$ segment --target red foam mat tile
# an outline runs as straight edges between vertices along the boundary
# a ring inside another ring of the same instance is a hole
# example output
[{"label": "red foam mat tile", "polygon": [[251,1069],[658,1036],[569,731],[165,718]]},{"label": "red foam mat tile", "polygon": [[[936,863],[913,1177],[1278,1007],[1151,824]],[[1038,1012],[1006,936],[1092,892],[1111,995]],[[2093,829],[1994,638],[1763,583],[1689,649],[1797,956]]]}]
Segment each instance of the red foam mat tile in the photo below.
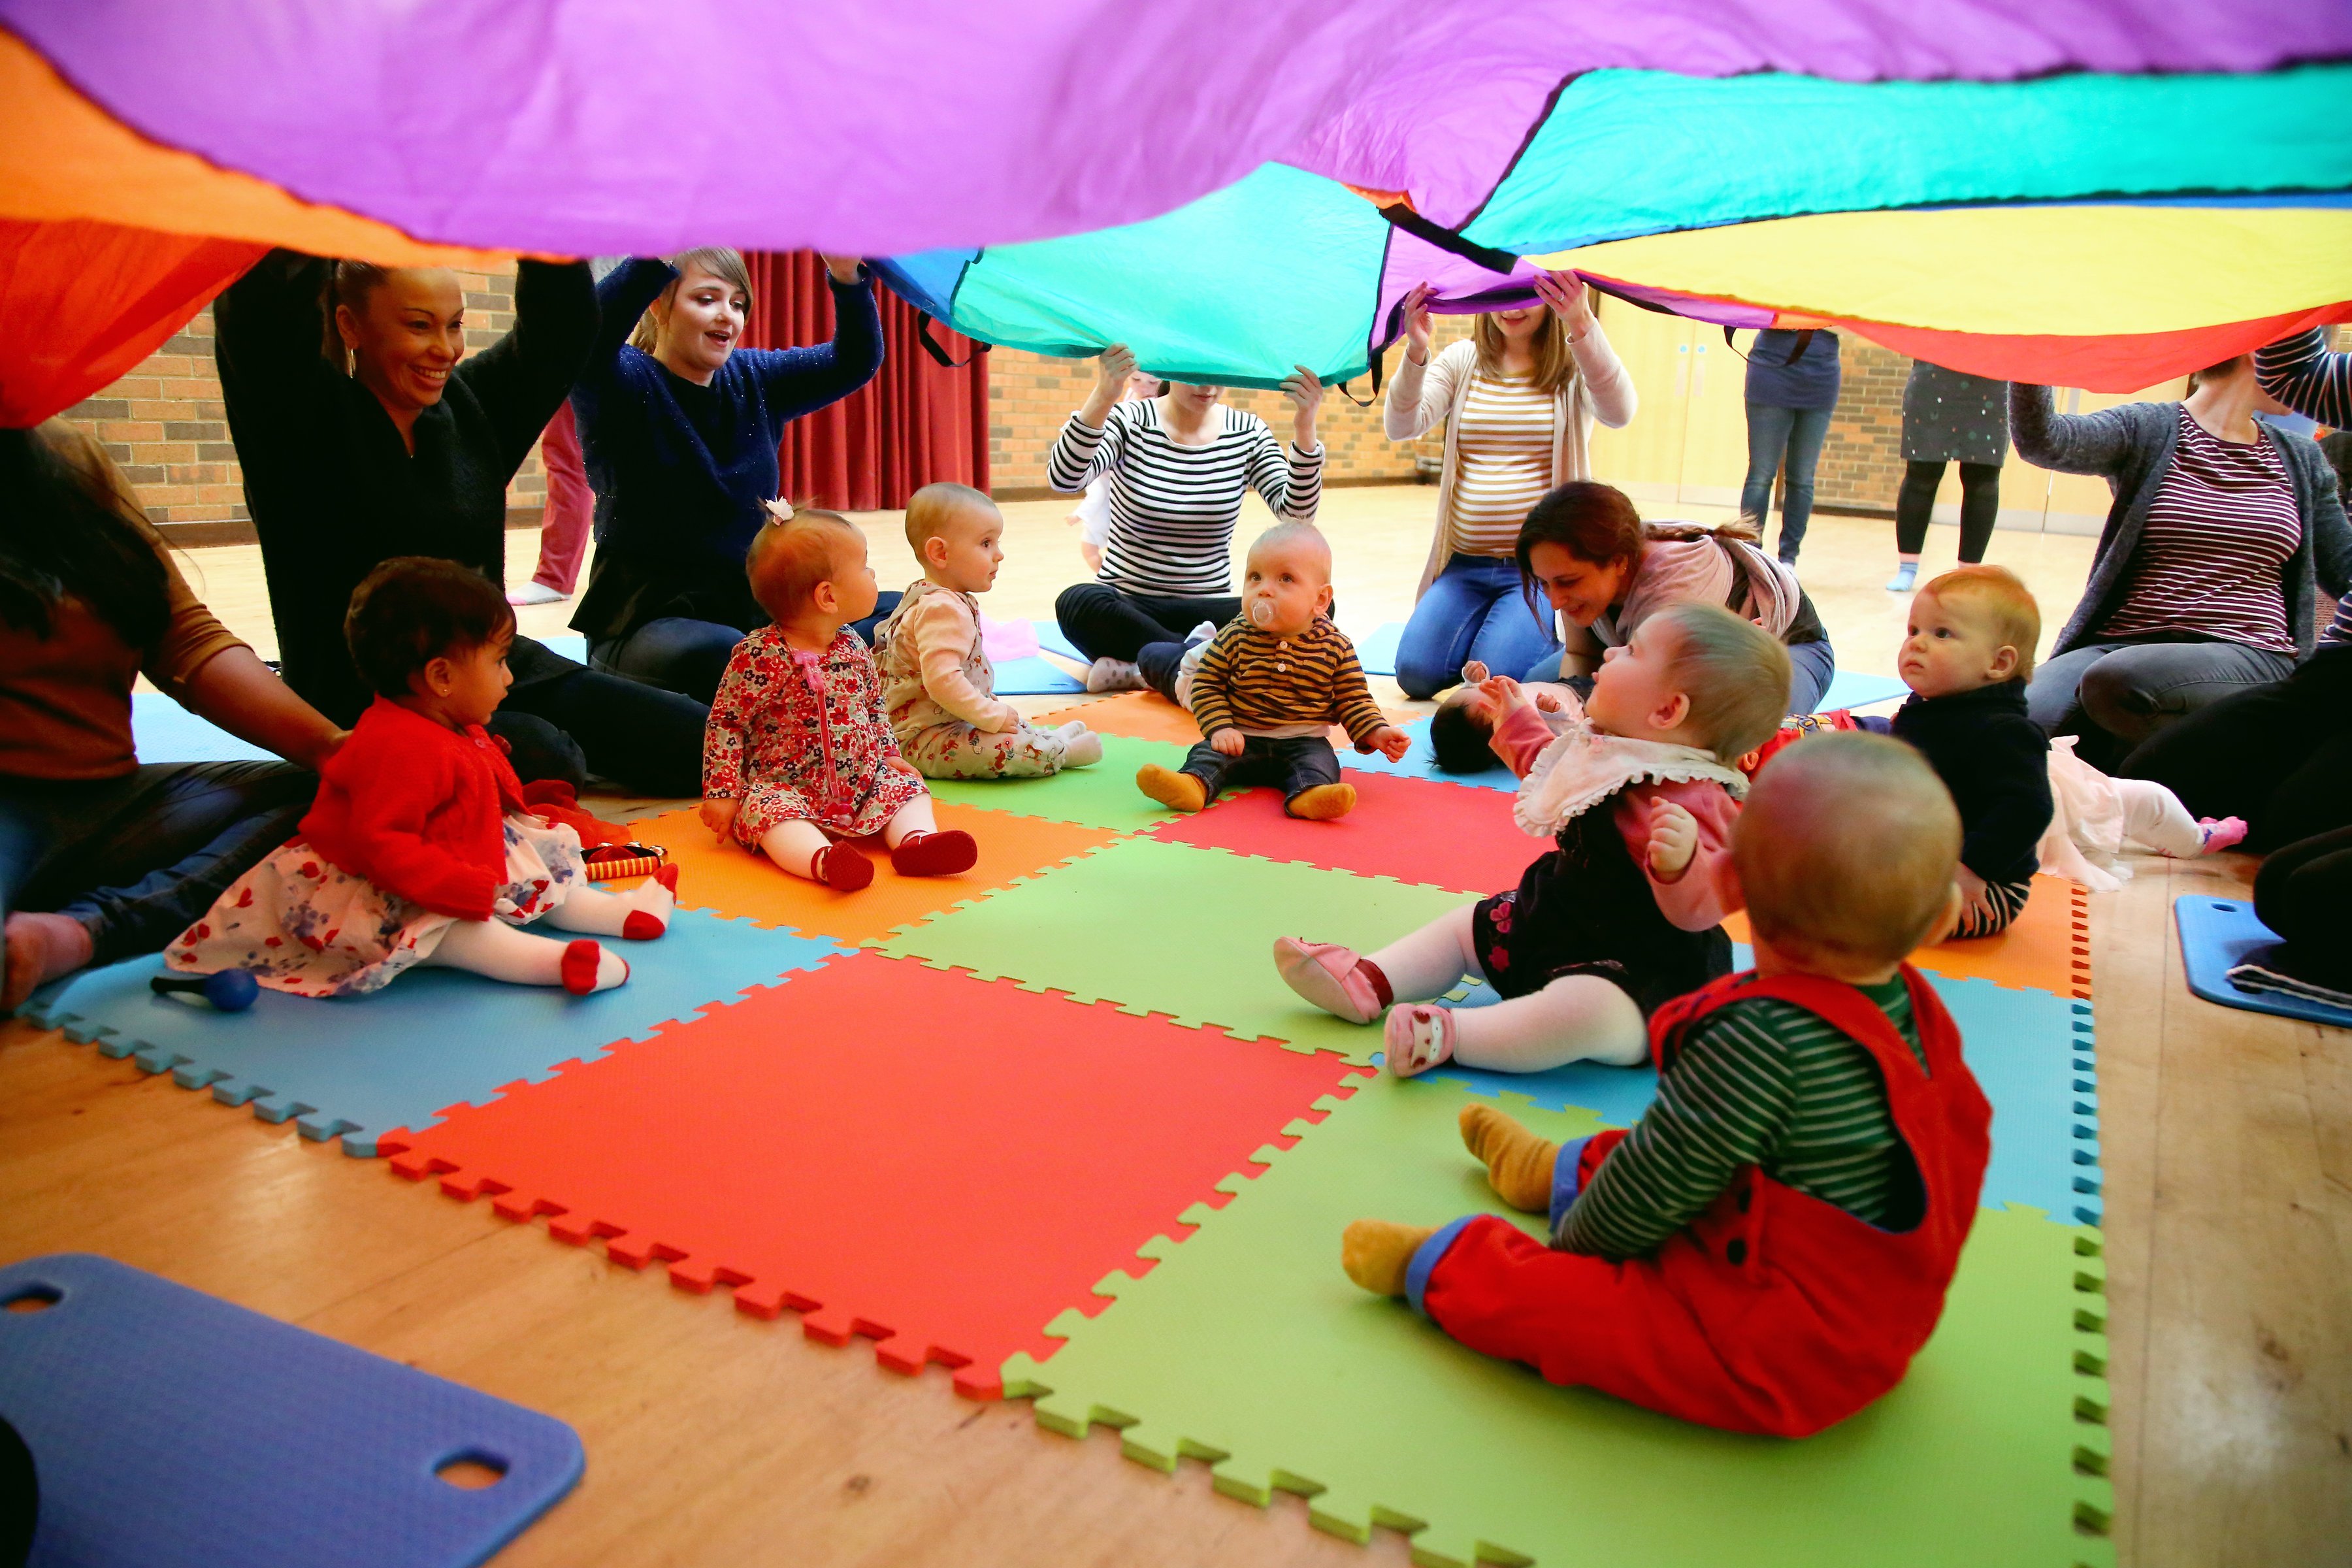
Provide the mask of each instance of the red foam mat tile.
[{"label": "red foam mat tile", "polygon": [[1228,795],[1201,813],[1160,826],[1150,835],[1162,840],[1475,893],[1497,892],[1516,886],[1527,865],[1550,847],[1550,840],[1529,837],[1512,820],[1513,795],[1486,788],[1351,769],[1345,779],[1359,792],[1356,809],[1333,822],[1306,822],[1286,816],[1278,791],[1258,787]]},{"label": "red foam mat tile", "polygon": [[535,1084],[516,1084],[488,1105],[456,1109],[393,1159],[394,1169],[466,1200],[488,1194],[510,1220],[545,1213],[557,1237],[579,1245],[602,1237],[611,1257],[633,1267],[667,1262],[673,1283],[698,1292],[730,1284],[740,1309],[765,1318],[799,1310],[808,1335],[835,1343],[866,1335],[885,1364],[910,1373],[933,1362],[956,1369],[958,1391],[978,1398],[1001,1395],[1000,1364],[1015,1351],[1044,1360],[1062,1344],[1042,1331],[1065,1309],[1101,1310],[1090,1289],[1115,1270],[1144,1271],[1135,1249],[1156,1235],[1189,1235],[1177,1216],[1261,1164],[1253,1156],[1289,1143],[1284,1129],[1320,1119],[1312,1103],[1357,1081],[1344,1063],[1095,1005],[861,952]]}]

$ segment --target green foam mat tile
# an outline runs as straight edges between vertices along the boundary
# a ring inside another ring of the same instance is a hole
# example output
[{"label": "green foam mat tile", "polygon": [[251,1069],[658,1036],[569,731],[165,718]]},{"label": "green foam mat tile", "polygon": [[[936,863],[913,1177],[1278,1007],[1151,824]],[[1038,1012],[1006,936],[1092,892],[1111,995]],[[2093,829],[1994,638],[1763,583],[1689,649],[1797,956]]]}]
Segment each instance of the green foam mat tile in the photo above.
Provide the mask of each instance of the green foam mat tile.
[{"label": "green foam mat tile", "polygon": [[1024,816],[1048,818],[1112,831],[1138,831],[1156,826],[1179,816],[1142,794],[1134,784],[1136,773],[1145,764],[1155,763],[1173,769],[1181,765],[1187,747],[1108,734],[1101,737],[1106,753],[1100,763],[1043,778],[978,781],[933,780],[929,786],[936,799]]},{"label": "green foam mat tile", "polygon": [[[1202,1226],[1181,1245],[1157,1238],[1142,1251],[1160,1262],[1140,1279],[1114,1274],[1096,1288],[1117,1300],[1095,1319],[1066,1312],[1047,1330],[1068,1342],[1042,1364],[1016,1356],[1003,1368],[1008,1394],[1034,1394],[1039,1422],[1075,1436],[1097,1421],[1120,1427],[1128,1457],[1169,1470],[1183,1457],[1212,1463],[1218,1490],[1264,1504],[1276,1488],[1306,1495],[1317,1527],[1361,1542],[1376,1524],[1412,1532],[1416,1562],[1677,1565],[1883,1563],[2053,1568],[2109,1564],[2103,1279],[2095,1231],[2052,1226],[2030,1212],[1979,1213],[1940,1327],[1898,1389],[1844,1424],[1801,1442],[1729,1435],[1678,1422],[1587,1391],[1553,1388],[1528,1369],[1471,1352],[1402,1305],[1358,1291],[1339,1268],[1340,1231],[1357,1216],[1435,1225],[1467,1210],[1500,1213],[1454,1126],[1465,1097],[1450,1084],[1382,1079],[1321,1107],[1331,1112],[1222,1208],[1186,1215]],[[1595,1120],[1513,1104],[1513,1113],[1555,1140],[1593,1131]]]},{"label": "green foam mat tile", "polygon": [[1143,838],[1129,838],[896,934],[877,945],[893,956],[919,958],[934,967],[967,968],[984,979],[1010,978],[1029,989],[1064,990],[1081,1002],[1110,1000],[1129,1013],[1162,1013],[1186,1025],[1214,1024],[1242,1037],[1272,1037],[1303,1050],[1334,1050],[1364,1064],[1381,1046],[1379,1028],[1344,1024],[1301,1001],[1284,985],[1271,961],[1274,938],[1290,934],[1376,949],[1469,900],[1461,893]]}]

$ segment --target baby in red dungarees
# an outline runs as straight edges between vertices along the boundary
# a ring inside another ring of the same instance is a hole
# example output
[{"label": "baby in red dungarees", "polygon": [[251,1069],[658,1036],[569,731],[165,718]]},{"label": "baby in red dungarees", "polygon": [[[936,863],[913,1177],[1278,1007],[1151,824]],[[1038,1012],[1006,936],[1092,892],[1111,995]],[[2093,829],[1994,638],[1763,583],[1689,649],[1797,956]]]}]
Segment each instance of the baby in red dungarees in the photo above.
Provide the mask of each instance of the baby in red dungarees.
[{"label": "baby in red dungarees", "polygon": [[1656,1011],[1650,1045],[1660,1072],[1657,1099],[1633,1128],[1554,1145],[1488,1105],[1465,1108],[1461,1133],[1505,1204],[1548,1218],[1548,1243],[1490,1214],[1431,1229],[1366,1219],[1347,1227],[1342,1267],[1364,1289],[1404,1297],[1466,1347],[1531,1364],[1554,1384],[1590,1386],[1654,1410],[1728,1430],[1801,1437],[1847,1417],[1895,1387],[1934,1329],[1977,1208],[1989,1151],[1990,1107],[1966,1066],[1953,1020],[1906,956],[1948,931],[1958,913],[1958,818],[1948,795],[1919,755],[1892,740],[1844,732],[1791,747],[1760,771],[1735,830],[1731,872],[1743,887],[1754,938],[1756,970],[1718,979]]},{"label": "baby in red dungarees", "polygon": [[927,785],[893,741],[874,659],[849,623],[873,613],[878,595],[863,534],[839,514],[804,507],[763,527],[746,558],[751,593],[774,623],[745,637],[734,650],[711,707],[705,742],[703,820],[715,833],[762,854],[785,871],[847,892],[866,887],[874,875],[870,860],[844,839],[881,835],[900,876],[947,875],[971,868],[978,850],[969,833],[937,828]]}]

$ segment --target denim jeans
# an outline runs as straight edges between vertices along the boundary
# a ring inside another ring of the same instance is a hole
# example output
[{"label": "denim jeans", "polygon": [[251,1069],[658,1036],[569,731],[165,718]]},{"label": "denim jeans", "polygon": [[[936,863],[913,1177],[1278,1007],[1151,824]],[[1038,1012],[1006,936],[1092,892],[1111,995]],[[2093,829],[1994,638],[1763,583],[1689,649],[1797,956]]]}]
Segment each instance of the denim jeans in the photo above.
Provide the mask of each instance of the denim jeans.
[{"label": "denim jeans", "polygon": [[11,910],[59,912],[79,920],[93,935],[95,964],[160,950],[206,911],[220,893],[270,850],[292,837],[317,791],[316,774],[276,761],[142,765],[115,779],[64,781],[0,778],[0,915]]},{"label": "denim jeans", "polygon": [[1524,679],[1532,664],[1559,650],[1546,611],[1540,616],[1528,606],[1515,563],[1496,558],[1455,553],[1415,605],[1398,647],[1396,679],[1408,697],[1423,700],[1459,682],[1463,664],[1474,659],[1485,663],[1492,673]]},{"label": "denim jeans", "polygon": [[1786,459],[1786,487],[1778,554],[1783,562],[1794,563],[1813,509],[1816,467],[1828,433],[1833,409],[1784,409],[1751,402],[1746,404],[1748,460],[1739,509],[1762,530],[1769,516],[1774,479]]},{"label": "denim jeans", "polygon": [[1223,789],[1265,785],[1282,790],[1286,804],[1309,789],[1341,782],[1340,767],[1333,746],[1324,735],[1287,738],[1245,736],[1243,753],[1227,757],[1204,739],[1191,749],[1181,770],[1202,782],[1208,800],[1213,803]]},{"label": "denim jeans", "polygon": [[2031,715],[2047,734],[2079,736],[2078,756],[2102,771],[2118,772],[2123,757],[2168,725],[2223,698],[2285,679],[2296,669],[2294,658],[2226,641],[2124,640],[2083,645],[2044,662],[2036,670],[2026,692]]}]

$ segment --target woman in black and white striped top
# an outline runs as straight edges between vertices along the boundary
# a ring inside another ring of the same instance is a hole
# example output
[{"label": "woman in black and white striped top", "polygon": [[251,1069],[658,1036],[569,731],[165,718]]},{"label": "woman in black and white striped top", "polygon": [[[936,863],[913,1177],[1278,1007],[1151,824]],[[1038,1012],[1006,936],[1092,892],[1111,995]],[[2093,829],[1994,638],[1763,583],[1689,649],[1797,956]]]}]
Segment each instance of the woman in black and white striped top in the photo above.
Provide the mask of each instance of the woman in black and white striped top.
[{"label": "woman in black and white striped top", "polygon": [[1140,688],[1136,657],[1147,645],[1182,641],[1201,621],[1221,626],[1239,613],[1240,600],[1229,595],[1231,542],[1245,490],[1255,488],[1277,517],[1312,522],[1318,506],[1324,451],[1315,433],[1322,384],[1303,365],[1281,385],[1294,405],[1294,442],[1286,453],[1261,417],[1223,404],[1220,386],[1171,382],[1159,398],[1118,402],[1136,361],[1124,345],[1113,345],[1100,356],[1097,382],[1086,405],[1067,420],[1048,456],[1048,481],[1057,491],[1079,491],[1097,477],[1106,478],[1111,519],[1098,581],[1066,589],[1055,606],[1062,631],[1091,661],[1090,690]]}]

